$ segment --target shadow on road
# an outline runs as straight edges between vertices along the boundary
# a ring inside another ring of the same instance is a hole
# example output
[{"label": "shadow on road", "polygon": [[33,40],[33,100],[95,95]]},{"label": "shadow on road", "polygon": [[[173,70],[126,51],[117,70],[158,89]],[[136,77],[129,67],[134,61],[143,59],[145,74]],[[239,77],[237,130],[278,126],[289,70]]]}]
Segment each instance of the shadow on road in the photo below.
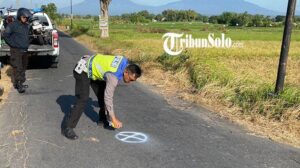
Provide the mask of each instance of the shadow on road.
[{"label": "shadow on road", "polygon": [[49,56],[42,56],[38,57],[29,57],[28,62],[28,69],[46,69],[50,68],[52,61],[51,59],[53,59]]},{"label": "shadow on road", "polygon": [[[62,95],[58,97],[56,101],[60,106],[62,112],[65,114],[63,119],[61,123],[61,129],[63,125],[63,124],[69,115],[70,112],[76,101],[76,97],[71,95]],[[96,101],[92,101],[92,100],[90,97],[89,99],[85,109],[85,115],[89,118],[94,122],[97,123],[99,119],[99,116],[97,112],[95,111],[94,111],[93,107],[98,107],[98,102]]]},{"label": "shadow on road", "polygon": [[67,38],[73,38],[71,36],[65,33],[61,32],[59,32],[59,37],[64,38],[62,37]]},{"label": "shadow on road", "polygon": [[[52,57],[48,56],[33,56],[35,57],[30,56],[28,59],[28,66],[27,68],[28,70],[33,69],[47,69],[51,67],[52,59]],[[0,62],[4,64],[5,65],[9,65],[9,57],[0,57]]]}]

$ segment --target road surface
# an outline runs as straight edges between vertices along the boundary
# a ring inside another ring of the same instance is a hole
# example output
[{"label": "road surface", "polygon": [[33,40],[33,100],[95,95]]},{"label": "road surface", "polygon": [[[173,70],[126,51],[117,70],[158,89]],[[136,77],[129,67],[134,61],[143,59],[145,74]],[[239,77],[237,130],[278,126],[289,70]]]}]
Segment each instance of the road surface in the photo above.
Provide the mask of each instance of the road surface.
[{"label": "road surface", "polygon": [[[188,110],[179,110],[172,107],[159,95],[152,92],[148,87],[138,83],[131,85],[120,85],[117,89],[115,95],[115,112],[123,122],[124,128],[117,131],[108,131],[96,125],[98,107],[93,91],[86,110],[75,130],[79,137],[77,141],[70,141],[61,135],[61,124],[65,114],[69,112],[75,100],[74,93],[74,80],[72,76],[72,69],[79,56],[93,53],[68,36],[61,33],[60,43],[61,47],[61,56],[59,69],[51,69],[40,67],[31,68],[27,73],[29,87],[26,94],[20,95],[13,89],[6,104],[0,108],[0,167],[19,168],[23,167],[34,168],[300,168],[300,150],[265,139],[249,135],[242,129],[213,115],[206,109],[199,107],[194,107]],[[116,133],[130,131],[144,133],[148,138],[141,136],[126,138],[127,134],[122,133],[119,137],[123,142],[116,139]],[[125,140],[134,141],[147,140],[143,143],[124,143]]]}]

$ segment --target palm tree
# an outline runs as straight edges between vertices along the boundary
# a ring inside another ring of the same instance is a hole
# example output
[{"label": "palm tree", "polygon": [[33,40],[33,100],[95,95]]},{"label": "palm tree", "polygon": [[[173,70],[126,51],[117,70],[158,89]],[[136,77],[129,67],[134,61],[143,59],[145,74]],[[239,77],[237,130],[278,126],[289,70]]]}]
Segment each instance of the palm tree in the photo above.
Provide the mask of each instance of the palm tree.
[{"label": "palm tree", "polygon": [[112,0],[100,0],[100,10],[101,16],[100,23],[101,29],[100,27],[101,31],[101,38],[107,38],[109,37],[108,20],[109,17],[108,8],[111,1]]}]

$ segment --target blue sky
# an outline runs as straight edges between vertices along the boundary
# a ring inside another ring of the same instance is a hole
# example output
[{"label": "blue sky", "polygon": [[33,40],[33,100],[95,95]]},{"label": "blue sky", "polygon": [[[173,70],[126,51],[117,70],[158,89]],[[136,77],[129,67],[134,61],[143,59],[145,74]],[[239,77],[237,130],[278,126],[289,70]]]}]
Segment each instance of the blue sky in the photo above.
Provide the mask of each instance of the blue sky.
[{"label": "blue sky", "polygon": [[181,0],[130,0],[136,3],[141,4],[155,6],[155,5],[157,6],[166,4],[172,2],[179,1]]},{"label": "blue sky", "polygon": [[[285,12],[287,9],[288,0],[244,0],[252,3],[253,3],[265,8],[277,11]],[[300,11],[300,6],[298,2],[297,5],[297,11]]]},{"label": "blue sky", "polygon": [[[286,11],[286,5],[287,7],[288,0],[244,0],[253,3],[265,8],[277,11],[284,12]],[[62,7],[69,6],[70,2],[70,0],[18,0],[22,2],[22,4],[27,4],[29,8],[30,7],[40,6],[42,4],[46,4],[52,2],[56,3],[59,8]],[[170,2],[181,1],[179,0],[130,0],[136,3],[147,5],[163,5]],[[16,1],[17,0],[0,0],[0,5],[1,7],[4,3],[6,5],[4,6],[10,5],[14,5]],[[85,0],[73,0],[73,4],[79,3]],[[300,5],[299,0],[298,1],[297,10],[300,11]],[[100,0],[94,0],[97,2]]]}]

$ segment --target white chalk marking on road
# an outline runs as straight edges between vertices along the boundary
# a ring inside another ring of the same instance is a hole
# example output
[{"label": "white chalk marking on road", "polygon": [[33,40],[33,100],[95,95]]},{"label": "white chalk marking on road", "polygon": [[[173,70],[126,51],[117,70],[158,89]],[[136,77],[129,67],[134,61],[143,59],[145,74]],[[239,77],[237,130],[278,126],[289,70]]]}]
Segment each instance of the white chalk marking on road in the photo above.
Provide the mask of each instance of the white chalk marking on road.
[{"label": "white chalk marking on road", "polygon": [[120,141],[127,143],[143,143],[147,142],[148,138],[147,135],[143,134],[144,133],[134,132],[121,132],[117,134],[116,133],[115,138],[118,139]]}]

